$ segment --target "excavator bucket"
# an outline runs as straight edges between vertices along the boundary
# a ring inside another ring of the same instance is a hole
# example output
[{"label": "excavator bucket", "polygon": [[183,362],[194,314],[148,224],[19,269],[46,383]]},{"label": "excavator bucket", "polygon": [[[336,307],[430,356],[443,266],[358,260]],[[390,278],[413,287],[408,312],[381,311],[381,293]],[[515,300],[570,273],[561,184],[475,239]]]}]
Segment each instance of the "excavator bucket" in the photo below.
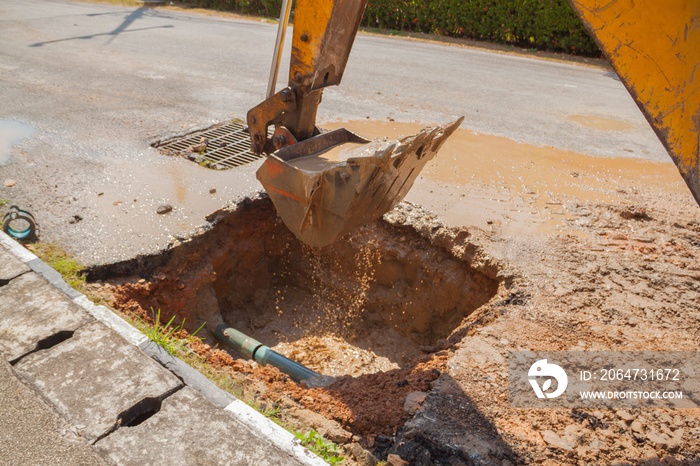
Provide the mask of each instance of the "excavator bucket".
[{"label": "excavator bucket", "polygon": [[[357,228],[379,217],[391,209],[405,197],[425,164],[434,157],[447,138],[453,133],[464,119],[460,119],[445,126],[424,128],[420,133],[393,143],[371,143],[344,129],[326,133],[282,149],[269,156],[257,172],[257,178],[265,188],[286,226],[304,243],[319,248],[329,244]],[[327,155],[331,152],[350,142],[360,146],[348,152],[349,157],[338,160]]]}]

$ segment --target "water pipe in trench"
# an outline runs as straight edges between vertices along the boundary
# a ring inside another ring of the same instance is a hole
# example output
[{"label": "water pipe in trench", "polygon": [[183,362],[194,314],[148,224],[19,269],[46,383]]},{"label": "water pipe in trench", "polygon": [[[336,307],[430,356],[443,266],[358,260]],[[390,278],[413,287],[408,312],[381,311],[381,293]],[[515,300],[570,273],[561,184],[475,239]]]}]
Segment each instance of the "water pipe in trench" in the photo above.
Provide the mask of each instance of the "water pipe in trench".
[{"label": "water pipe in trench", "polygon": [[235,329],[224,324],[220,324],[216,327],[215,335],[218,340],[232,347],[244,356],[253,360],[264,366],[270,364],[289,376],[296,382],[302,382],[309,386],[317,387],[326,385],[333,381],[331,377],[324,376],[276,352],[267,346]]}]

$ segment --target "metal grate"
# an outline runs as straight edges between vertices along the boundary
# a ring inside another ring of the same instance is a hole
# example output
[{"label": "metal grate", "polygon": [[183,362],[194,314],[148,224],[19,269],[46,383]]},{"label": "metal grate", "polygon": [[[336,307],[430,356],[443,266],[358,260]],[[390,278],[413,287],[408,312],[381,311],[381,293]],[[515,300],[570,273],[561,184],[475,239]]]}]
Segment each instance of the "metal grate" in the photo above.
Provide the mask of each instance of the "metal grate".
[{"label": "metal grate", "polygon": [[[250,150],[250,141],[249,134],[245,131],[246,126],[240,122],[234,120],[233,122],[215,126],[201,131],[197,131],[186,135],[155,143],[154,147],[158,148],[162,153],[172,156],[182,156],[209,168],[220,170],[228,169],[244,165],[263,158],[265,155],[255,155]],[[197,151],[196,146],[201,144],[202,138],[206,139],[206,148],[203,152]]]}]

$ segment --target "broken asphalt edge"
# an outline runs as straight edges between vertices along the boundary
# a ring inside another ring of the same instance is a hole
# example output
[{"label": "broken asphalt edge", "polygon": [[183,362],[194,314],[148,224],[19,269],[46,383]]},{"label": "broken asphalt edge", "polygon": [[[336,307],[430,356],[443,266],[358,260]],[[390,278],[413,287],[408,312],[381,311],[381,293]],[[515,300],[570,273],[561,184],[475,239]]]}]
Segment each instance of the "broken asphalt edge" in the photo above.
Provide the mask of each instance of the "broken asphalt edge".
[{"label": "broken asphalt edge", "polygon": [[254,433],[268,439],[276,446],[300,462],[310,465],[327,466],[326,462],[302,445],[294,435],[261,414],[229,393],[221,389],[202,374],[185,362],[169,353],[108,308],[101,305],[96,305],[85,296],[68,285],[59,273],[5,233],[0,230],[0,245],[4,247],[19,260],[36,273],[44,277],[49,283],[62,292],[94,318],[107,326],[116,332],[131,344],[137,347],[176,376],[186,385],[198,392],[211,403],[229,413]]}]

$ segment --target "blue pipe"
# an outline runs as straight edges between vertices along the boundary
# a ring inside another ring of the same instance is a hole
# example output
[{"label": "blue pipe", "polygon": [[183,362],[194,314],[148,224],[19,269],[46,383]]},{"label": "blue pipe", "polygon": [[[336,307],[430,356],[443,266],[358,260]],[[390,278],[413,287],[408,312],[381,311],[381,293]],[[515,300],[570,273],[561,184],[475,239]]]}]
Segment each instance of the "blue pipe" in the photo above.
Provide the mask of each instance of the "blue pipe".
[{"label": "blue pipe", "polygon": [[276,352],[267,346],[235,329],[228,327],[224,324],[221,324],[216,327],[215,334],[216,338],[220,341],[231,346],[244,356],[254,360],[264,366],[270,364],[289,376],[297,383],[303,382],[310,386],[318,386],[325,385],[332,380],[330,377],[325,377],[286,357]]}]

